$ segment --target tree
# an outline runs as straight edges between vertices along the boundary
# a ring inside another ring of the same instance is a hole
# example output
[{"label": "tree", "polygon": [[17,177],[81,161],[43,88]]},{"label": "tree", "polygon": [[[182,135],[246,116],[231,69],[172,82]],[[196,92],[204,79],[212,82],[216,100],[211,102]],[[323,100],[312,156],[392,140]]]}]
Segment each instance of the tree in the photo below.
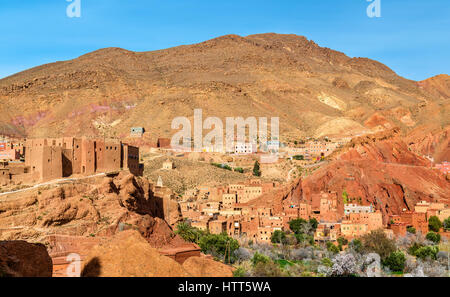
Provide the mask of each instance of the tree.
[{"label": "tree", "polygon": [[399,251],[397,251],[392,253],[384,260],[383,264],[388,267],[391,271],[396,272],[403,272],[405,268],[406,258],[403,252]]},{"label": "tree", "polygon": [[176,234],[180,235],[183,239],[189,242],[198,243],[200,238],[204,235],[204,232],[196,228],[192,227],[189,223],[185,222],[180,222],[177,226],[175,233]]},{"label": "tree", "polygon": [[439,233],[431,232],[433,231],[429,232],[426,236],[426,239],[436,244],[439,244],[441,240],[441,235]]},{"label": "tree", "polygon": [[309,223],[314,232],[315,232],[315,231],[317,228],[319,223],[316,218],[311,218],[309,221]]},{"label": "tree", "polygon": [[442,223],[437,216],[431,216],[429,219],[429,229],[430,231],[439,232],[442,227]]},{"label": "tree", "polygon": [[274,243],[285,243],[286,241],[286,235],[283,231],[279,230],[275,230],[272,235],[271,238],[271,242]]},{"label": "tree", "polygon": [[443,224],[446,231],[450,231],[450,217],[448,218],[445,220],[444,219],[444,224]]},{"label": "tree", "polygon": [[229,237],[225,234],[207,234],[200,238],[198,243],[200,247],[204,253],[208,253],[215,254],[219,256],[224,257],[224,262],[230,262],[234,261],[235,257],[236,257],[234,251],[238,249],[239,245],[238,241],[234,239]]},{"label": "tree", "polygon": [[378,254],[383,261],[392,253],[396,251],[395,241],[388,238],[387,237],[383,230],[379,230],[373,231],[368,234],[364,235],[361,239],[362,239],[362,251],[369,253],[373,252]]},{"label": "tree", "polygon": [[303,230],[303,225],[307,223],[307,221],[303,219],[300,218],[298,219],[293,220],[288,223],[289,225],[290,230],[291,230],[296,234],[300,234],[304,233]]},{"label": "tree", "polygon": [[259,177],[262,175],[260,169],[260,165],[258,161],[255,161],[255,163],[253,169],[253,175]]}]

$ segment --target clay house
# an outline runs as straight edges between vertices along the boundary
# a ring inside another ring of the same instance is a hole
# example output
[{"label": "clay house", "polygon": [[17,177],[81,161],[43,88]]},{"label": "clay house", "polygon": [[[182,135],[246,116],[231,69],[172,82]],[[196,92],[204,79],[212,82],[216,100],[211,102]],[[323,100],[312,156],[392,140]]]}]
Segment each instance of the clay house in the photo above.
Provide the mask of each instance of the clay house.
[{"label": "clay house", "polygon": [[352,221],[345,220],[347,221],[342,221],[341,226],[341,234],[345,237],[350,239],[360,237],[368,233],[368,228],[367,224],[355,223],[350,222]]},{"label": "clay house", "polygon": [[132,127],[130,133],[130,137],[134,137],[139,138],[143,137],[144,133],[145,133],[145,129],[142,127]]},{"label": "clay house", "polygon": [[163,170],[173,170],[175,167],[173,162],[169,160],[165,160],[167,161],[163,162],[162,167]]},{"label": "clay house", "polygon": [[215,221],[211,221],[209,224],[209,232],[212,234],[221,234],[227,231],[227,221],[225,220],[217,220]]},{"label": "clay house", "polygon": [[235,193],[226,193],[222,195],[222,204],[224,208],[230,208],[237,203],[237,194]]},{"label": "clay house", "polygon": [[109,172],[127,169],[132,173],[136,175],[142,175],[143,167],[139,162],[139,149],[117,141],[109,141],[81,138],[59,138],[55,139],[31,139],[27,140],[23,149],[25,153],[25,163],[10,163],[10,179],[20,180],[23,182],[43,181],[67,177],[76,174],[89,175],[100,172]]},{"label": "clay house", "polygon": [[160,148],[170,148],[171,146],[171,140],[168,138],[158,138],[157,143],[157,147]]},{"label": "clay house", "polygon": [[346,204],[344,207],[344,212],[347,216],[348,215],[352,213],[369,213],[374,211],[374,210],[372,205],[366,206],[359,205],[355,204]]}]

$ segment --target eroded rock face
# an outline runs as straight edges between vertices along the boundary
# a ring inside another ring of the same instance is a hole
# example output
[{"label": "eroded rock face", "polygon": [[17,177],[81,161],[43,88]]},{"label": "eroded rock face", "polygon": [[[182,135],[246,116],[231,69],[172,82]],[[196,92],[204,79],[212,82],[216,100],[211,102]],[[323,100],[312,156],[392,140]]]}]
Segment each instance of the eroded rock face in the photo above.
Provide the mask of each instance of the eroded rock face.
[{"label": "eroded rock face", "polygon": [[85,260],[82,271],[82,277],[187,277],[191,275],[178,263],[170,258],[161,255],[156,249],[152,248],[146,240],[137,231],[129,230],[117,233],[111,240],[103,242],[93,248]]},{"label": "eroded rock face", "polygon": [[396,134],[381,133],[377,135],[363,137],[353,142],[348,150],[338,156],[327,165],[317,171],[302,182],[302,189],[303,199],[310,200],[313,195],[325,191],[337,191],[339,198],[344,190],[348,193],[349,197],[360,199],[363,204],[372,204],[384,214],[385,223],[389,214],[398,214],[404,209],[413,209],[415,204],[422,200],[448,203],[450,196],[450,183],[439,171],[432,169],[430,161],[411,151],[401,137]]},{"label": "eroded rock face", "polygon": [[40,244],[33,244],[22,241],[0,241],[0,276],[9,277],[52,277],[52,261],[44,245]]},{"label": "eroded rock face", "polygon": [[184,269],[190,273],[192,277],[233,277],[233,270],[230,266],[217,262],[206,257],[190,257],[182,265]]},{"label": "eroded rock face", "polygon": [[[134,229],[141,230],[143,235],[148,239],[155,235],[159,241],[168,242],[173,235],[171,230],[165,221],[164,204],[170,200],[171,192],[163,193],[155,191],[155,186],[146,179],[123,173],[113,178],[106,177],[54,186],[47,189],[32,190],[0,197],[0,239],[5,240],[17,240],[16,239],[39,242],[48,235],[54,234],[74,236],[110,236],[114,234],[120,229]],[[172,209],[173,217],[173,223],[176,223],[177,209]]]}]

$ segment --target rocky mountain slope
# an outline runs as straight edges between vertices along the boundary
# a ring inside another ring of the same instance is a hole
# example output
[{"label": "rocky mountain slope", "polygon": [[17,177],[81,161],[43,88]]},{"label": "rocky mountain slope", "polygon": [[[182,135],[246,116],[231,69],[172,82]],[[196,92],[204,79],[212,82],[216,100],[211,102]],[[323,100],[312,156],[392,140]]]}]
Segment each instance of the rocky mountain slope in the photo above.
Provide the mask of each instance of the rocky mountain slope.
[{"label": "rocky mountain slope", "polygon": [[217,116],[223,119],[227,116],[279,116],[281,133],[296,138],[303,136],[318,136],[338,134],[357,134],[385,129],[385,125],[378,125],[374,115],[390,125],[406,129],[430,122],[448,125],[449,93],[448,76],[441,76],[419,83],[402,78],[381,63],[365,58],[351,58],[342,53],[321,47],[304,37],[294,35],[260,34],[245,37],[230,35],[200,43],[151,52],[133,52],[117,48],[102,49],[82,56],[77,59],[40,66],[0,80],[0,110],[3,116],[0,122],[0,132],[8,134],[17,134],[30,136],[93,135],[99,134],[99,122],[107,122],[111,129],[110,134],[118,136],[126,136],[132,126],[143,126],[155,136],[173,136],[170,123],[177,116],[193,117],[193,108],[202,108],[205,116]]}]

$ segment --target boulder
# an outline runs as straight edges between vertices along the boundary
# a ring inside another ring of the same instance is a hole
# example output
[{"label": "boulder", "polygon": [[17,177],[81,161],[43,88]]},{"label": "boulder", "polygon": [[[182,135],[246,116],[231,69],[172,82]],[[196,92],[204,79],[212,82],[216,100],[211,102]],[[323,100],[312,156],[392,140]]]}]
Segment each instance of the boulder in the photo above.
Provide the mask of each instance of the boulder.
[{"label": "boulder", "polygon": [[52,260],[49,255],[46,248],[43,244],[34,244],[23,241],[0,241],[0,276],[9,277],[52,277]]},{"label": "boulder", "polygon": [[84,277],[185,277],[189,276],[185,269],[179,264],[176,261],[162,255],[145,240],[138,231],[132,230],[127,230],[116,234],[111,240],[105,241],[94,247],[88,255],[84,262],[81,276]]},{"label": "boulder", "polygon": [[184,269],[190,273],[194,277],[233,277],[233,269],[229,266],[213,260],[209,259],[205,257],[189,257],[183,264]]}]

